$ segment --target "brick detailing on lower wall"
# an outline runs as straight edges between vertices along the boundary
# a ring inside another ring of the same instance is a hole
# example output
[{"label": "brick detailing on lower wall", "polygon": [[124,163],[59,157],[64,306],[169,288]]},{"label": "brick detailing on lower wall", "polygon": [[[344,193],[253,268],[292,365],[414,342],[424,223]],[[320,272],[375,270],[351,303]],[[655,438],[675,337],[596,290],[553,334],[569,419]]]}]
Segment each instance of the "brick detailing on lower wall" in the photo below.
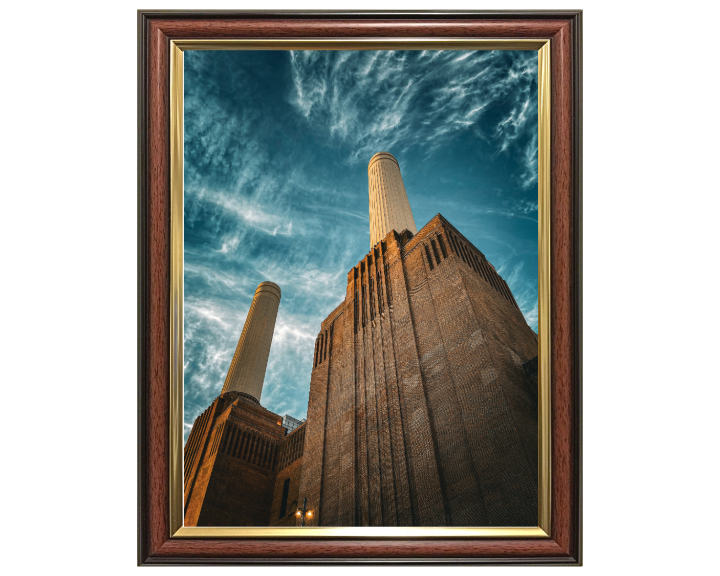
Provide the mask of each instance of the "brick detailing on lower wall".
[{"label": "brick detailing on lower wall", "polygon": [[[298,501],[298,494],[303,461],[301,456],[283,469],[278,470],[269,517],[269,525],[274,526],[294,526],[298,523],[295,514],[297,508],[302,507],[302,502]],[[282,510],[283,490],[286,481],[288,481],[288,490],[284,514],[281,514]]]},{"label": "brick detailing on lower wall", "polygon": [[[239,459],[268,470],[274,470],[277,464],[278,451],[276,439],[270,438],[233,421],[233,417],[231,415],[227,432],[223,436],[223,440],[219,450],[230,457]],[[257,450],[251,450],[252,446],[257,446]]]},{"label": "brick detailing on lower wall", "polygon": [[[306,423],[301,425],[286,436],[278,447],[279,455],[276,480],[275,480],[269,521],[271,526],[292,526],[296,525],[295,513],[298,507],[298,496],[305,444]],[[284,513],[282,509],[284,488],[287,480],[288,489]]]},{"label": "brick detailing on lower wall", "polygon": [[184,488],[186,496],[189,492],[191,487],[191,480],[195,477],[195,473],[200,460],[204,452],[213,418],[214,412],[216,406],[213,402],[196,420],[192,428],[184,449]]},{"label": "brick detailing on lower wall", "polygon": [[523,367],[527,376],[528,385],[534,394],[537,395],[538,391],[538,356],[524,363]]},{"label": "brick detailing on lower wall", "polygon": [[255,400],[239,392],[232,391],[221,394],[195,422],[185,447],[185,526],[269,526],[269,518],[276,478],[279,453],[285,439],[286,430],[282,426],[282,418],[259,405]]}]

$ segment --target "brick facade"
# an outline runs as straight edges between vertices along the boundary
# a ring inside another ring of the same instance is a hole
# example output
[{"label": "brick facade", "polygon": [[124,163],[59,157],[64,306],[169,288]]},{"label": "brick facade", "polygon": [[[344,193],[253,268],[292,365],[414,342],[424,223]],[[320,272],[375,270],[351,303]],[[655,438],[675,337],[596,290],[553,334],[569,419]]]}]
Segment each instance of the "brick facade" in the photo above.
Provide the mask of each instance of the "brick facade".
[{"label": "brick facade", "polygon": [[288,440],[292,445],[294,464],[301,462],[302,443],[296,440],[304,436],[304,426],[287,436],[281,417],[263,408],[248,394],[237,392],[227,392],[220,395],[202,415],[197,418],[185,447],[185,526],[268,526],[271,522],[271,512],[278,467],[287,460]]},{"label": "brick facade", "polygon": [[316,511],[312,524],[331,526],[464,526],[537,525],[537,398],[525,365],[537,356],[537,337],[527,324],[508,287],[489,261],[439,214],[417,234],[390,232],[349,274],[345,300],[322,322],[315,349],[299,498],[308,497],[308,507]]},{"label": "brick facade", "polygon": [[[270,526],[295,526],[298,521],[295,515],[296,510],[303,505],[299,500],[299,487],[302,468],[304,442],[306,426],[304,424],[287,435],[283,443],[283,447],[279,461],[270,514]],[[282,509],[285,482],[289,480],[288,491],[285,501],[285,510]]]}]

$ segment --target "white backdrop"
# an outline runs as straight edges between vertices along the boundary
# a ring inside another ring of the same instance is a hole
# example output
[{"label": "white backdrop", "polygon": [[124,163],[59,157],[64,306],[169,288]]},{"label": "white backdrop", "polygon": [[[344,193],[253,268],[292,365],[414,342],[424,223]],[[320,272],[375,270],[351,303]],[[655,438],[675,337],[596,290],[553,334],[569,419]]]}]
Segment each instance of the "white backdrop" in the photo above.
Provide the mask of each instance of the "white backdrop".
[{"label": "white backdrop", "polygon": [[[5,545],[3,564],[9,574],[52,570],[82,574],[124,574],[135,569],[136,554],[136,3],[67,2],[12,6],[4,11],[2,166],[3,313],[2,321],[4,473],[2,477]],[[710,572],[711,530],[717,523],[718,306],[718,178],[718,66],[712,24],[719,16],[716,6],[691,1],[661,9],[660,4],[606,1],[574,3],[585,10],[584,20],[584,570],[594,574],[673,571]],[[339,8],[341,3],[319,2],[217,2],[213,8]],[[453,9],[562,7],[495,0],[489,3],[455,2]],[[443,3],[417,0],[391,3],[393,8],[448,8]],[[155,2],[154,8],[209,8],[199,2]],[[370,0],[343,8],[390,8],[389,4]],[[292,571],[311,573],[319,568],[299,567]],[[209,568],[190,568],[185,573],[209,572]]]}]

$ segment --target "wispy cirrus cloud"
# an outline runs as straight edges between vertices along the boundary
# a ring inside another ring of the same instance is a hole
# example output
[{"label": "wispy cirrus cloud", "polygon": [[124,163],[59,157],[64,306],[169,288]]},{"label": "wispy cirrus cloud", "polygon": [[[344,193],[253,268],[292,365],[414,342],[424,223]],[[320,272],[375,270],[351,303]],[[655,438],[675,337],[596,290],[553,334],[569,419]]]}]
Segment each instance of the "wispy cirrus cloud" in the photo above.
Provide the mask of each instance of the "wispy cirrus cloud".
[{"label": "wispy cirrus cloud", "polygon": [[[404,151],[416,146],[426,158],[462,131],[469,130],[494,143],[497,155],[508,152],[525,155],[528,168],[515,175],[517,183],[525,187],[533,185],[533,153],[536,157],[537,141],[528,140],[528,126],[537,123],[537,54],[530,52],[509,59],[505,51],[421,51],[369,51],[338,57],[332,52],[293,52],[290,59],[294,90],[290,100],[314,128],[328,132],[329,137],[342,143],[347,148],[350,161],[368,158],[378,151],[379,143],[389,149],[398,146]],[[329,117],[329,121],[318,122],[320,114]]]}]

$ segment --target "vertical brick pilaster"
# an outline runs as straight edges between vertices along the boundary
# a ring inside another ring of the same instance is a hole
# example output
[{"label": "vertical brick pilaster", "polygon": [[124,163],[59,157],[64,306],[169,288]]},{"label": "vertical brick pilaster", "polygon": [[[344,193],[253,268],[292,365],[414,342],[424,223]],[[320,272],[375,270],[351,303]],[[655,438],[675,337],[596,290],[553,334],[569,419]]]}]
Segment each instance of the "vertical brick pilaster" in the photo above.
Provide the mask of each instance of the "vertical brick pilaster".
[{"label": "vertical brick pilaster", "polygon": [[[382,526],[397,526],[397,512],[390,432],[390,426],[388,412],[387,385],[385,377],[384,342],[381,317],[377,313],[371,325],[373,345],[374,382],[375,386],[375,399],[378,423],[378,438],[381,490],[382,496]],[[379,311],[379,291],[376,290],[374,296],[372,305]],[[377,261],[375,261],[372,268],[372,276],[377,278]]]},{"label": "vertical brick pilaster", "polygon": [[463,526],[486,525],[487,516],[472,463],[472,459],[460,416],[460,408],[452,377],[447,364],[445,350],[430,286],[441,283],[444,272],[448,270],[448,262],[441,263],[431,269],[425,252],[417,249],[404,258],[408,288],[411,293],[410,308],[416,323],[416,335],[431,423],[433,439],[440,471],[441,491],[446,510],[447,524]]},{"label": "vertical brick pilaster", "polygon": [[310,392],[305,437],[305,451],[303,457],[303,468],[301,476],[298,497],[300,502],[307,496],[309,508],[316,510],[311,525],[323,522],[323,509],[321,503],[324,458],[328,385],[328,362],[323,362],[314,369],[311,376]]},{"label": "vertical brick pilaster", "polygon": [[[369,314],[369,301],[367,298],[365,303],[366,309],[366,315],[367,321],[361,332],[363,345],[365,392],[367,457],[368,463],[369,521],[371,526],[379,526],[383,525],[379,435],[379,426],[376,397],[374,351],[373,332]],[[364,275],[363,282],[367,283],[367,275]]]},{"label": "vertical brick pilaster", "polygon": [[336,321],[335,336],[339,345],[337,357],[333,356],[333,361],[338,362],[340,375],[340,395],[339,400],[341,413],[339,430],[340,438],[340,456],[338,465],[341,481],[339,499],[338,526],[354,526],[356,522],[355,511],[356,488],[355,475],[356,454],[355,407],[354,339],[352,315],[352,302],[345,305],[342,315]]},{"label": "vertical brick pilaster", "polygon": [[398,242],[390,242],[388,246],[388,258],[391,290],[392,294],[391,327],[395,343],[395,356],[399,380],[399,393],[404,427],[413,513],[415,524],[422,526],[441,526],[446,524],[446,516],[443,502],[436,497],[441,491],[440,477],[435,453],[416,340],[415,328],[411,314],[405,276],[404,267]]},{"label": "vertical brick pilaster", "polygon": [[363,314],[362,307],[360,278],[356,282],[356,300],[354,308],[358,312],[355,321],[357,328],[353,342],[355,374],[355,389],[356,411],[355,415],[356,433],[355,441],[356,445],[356,524],[362,526],[370,526],[369,488],[368,475],[367,418],[365,363],[364,341],[362,325],[362,318]]}]

